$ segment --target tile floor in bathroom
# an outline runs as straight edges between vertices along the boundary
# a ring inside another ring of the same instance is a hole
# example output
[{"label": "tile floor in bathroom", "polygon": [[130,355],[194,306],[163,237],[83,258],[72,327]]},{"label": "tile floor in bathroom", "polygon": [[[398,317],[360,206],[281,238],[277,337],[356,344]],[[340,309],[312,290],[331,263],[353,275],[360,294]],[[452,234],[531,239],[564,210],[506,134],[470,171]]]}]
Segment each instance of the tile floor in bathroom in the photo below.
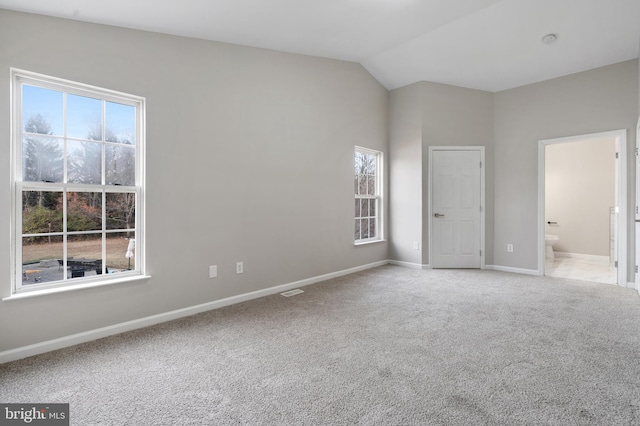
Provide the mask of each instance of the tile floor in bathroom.
[{"label": "tile floor in bathroom", "polygon": [[567,257],[556,256],[554,260],[545,262],[545,275],[555,277],[575,279],[610,284],[617,284],[616,271],[614,266],[607,261]]}]

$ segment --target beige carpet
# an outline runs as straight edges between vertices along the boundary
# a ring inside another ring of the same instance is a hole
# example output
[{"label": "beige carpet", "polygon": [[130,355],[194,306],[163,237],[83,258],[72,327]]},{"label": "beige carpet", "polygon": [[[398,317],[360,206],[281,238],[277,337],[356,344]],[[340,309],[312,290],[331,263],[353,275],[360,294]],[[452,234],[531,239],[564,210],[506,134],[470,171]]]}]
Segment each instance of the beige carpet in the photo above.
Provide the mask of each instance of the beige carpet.
[{"label": "beige carpet", "polygon": [[581,425],[640,424],[640,299],[635,291],[604,284],[485,271],[457,270],[418,270],[386,266],[306,287],[303,294],[287,298],[276,295],[0,366],[0,402],[49,402],[70,403],[71,425],[216,425],[239,424],[281,425],[378,424],[382,425],[531,424]]}]

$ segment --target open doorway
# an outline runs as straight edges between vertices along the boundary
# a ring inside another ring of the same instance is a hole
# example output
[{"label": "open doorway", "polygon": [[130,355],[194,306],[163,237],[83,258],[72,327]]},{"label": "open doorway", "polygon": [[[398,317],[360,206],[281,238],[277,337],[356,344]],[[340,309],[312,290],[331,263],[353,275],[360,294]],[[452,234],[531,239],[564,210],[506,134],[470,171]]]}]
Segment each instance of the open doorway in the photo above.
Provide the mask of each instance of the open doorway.
[{"label": "open doorway", "polygon": [[626,130],[539,141],[539,273],[545,275],[626,286]]}]

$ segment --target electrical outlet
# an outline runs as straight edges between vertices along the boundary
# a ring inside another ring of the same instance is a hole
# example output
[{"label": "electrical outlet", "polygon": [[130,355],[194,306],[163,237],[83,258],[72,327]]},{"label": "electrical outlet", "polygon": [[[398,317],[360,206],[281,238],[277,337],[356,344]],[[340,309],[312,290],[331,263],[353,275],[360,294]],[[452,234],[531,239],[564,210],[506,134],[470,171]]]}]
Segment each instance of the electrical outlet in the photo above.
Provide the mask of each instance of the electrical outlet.
[{"label": "electrical outlet", "polygon": [[420,248],[420,243],[416,241],[417,242],[413,242],[413,249],[415,250],[419,250]]},{"label": "electrical outlet", "polygon": [[237,262],[236,265],[236,273],[238,274],[242,274],[243,272],[243,262]]},{"label": "electrical outlet", "polygon": [[209,267],[209,278],[216,278],[217,276],[217,265],[213,265]]},{"label": "electrical outlet", "polygon": [[513,252],[514,250],[513,244],[507,244],[507,252]]}]

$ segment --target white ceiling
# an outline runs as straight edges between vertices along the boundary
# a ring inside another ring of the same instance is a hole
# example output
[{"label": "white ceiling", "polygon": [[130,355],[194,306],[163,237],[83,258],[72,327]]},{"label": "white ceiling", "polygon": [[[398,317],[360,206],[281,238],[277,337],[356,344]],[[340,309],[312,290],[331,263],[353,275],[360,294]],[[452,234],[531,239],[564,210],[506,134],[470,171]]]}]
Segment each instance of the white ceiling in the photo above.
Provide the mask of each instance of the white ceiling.
[{"label": "white ceiling", "polygon": [[[22,11],[92,22],[304,54],[359,62],[387,88],[392,89],[420,81],[430,81],[490,91],[498,91],[569,74],[638,57],[640,38],[640,0],[107,0],[0,0],[0,8]],[[541,44],[541,38],[548,33],[557,33],[558,41],[550,45]]]}]

